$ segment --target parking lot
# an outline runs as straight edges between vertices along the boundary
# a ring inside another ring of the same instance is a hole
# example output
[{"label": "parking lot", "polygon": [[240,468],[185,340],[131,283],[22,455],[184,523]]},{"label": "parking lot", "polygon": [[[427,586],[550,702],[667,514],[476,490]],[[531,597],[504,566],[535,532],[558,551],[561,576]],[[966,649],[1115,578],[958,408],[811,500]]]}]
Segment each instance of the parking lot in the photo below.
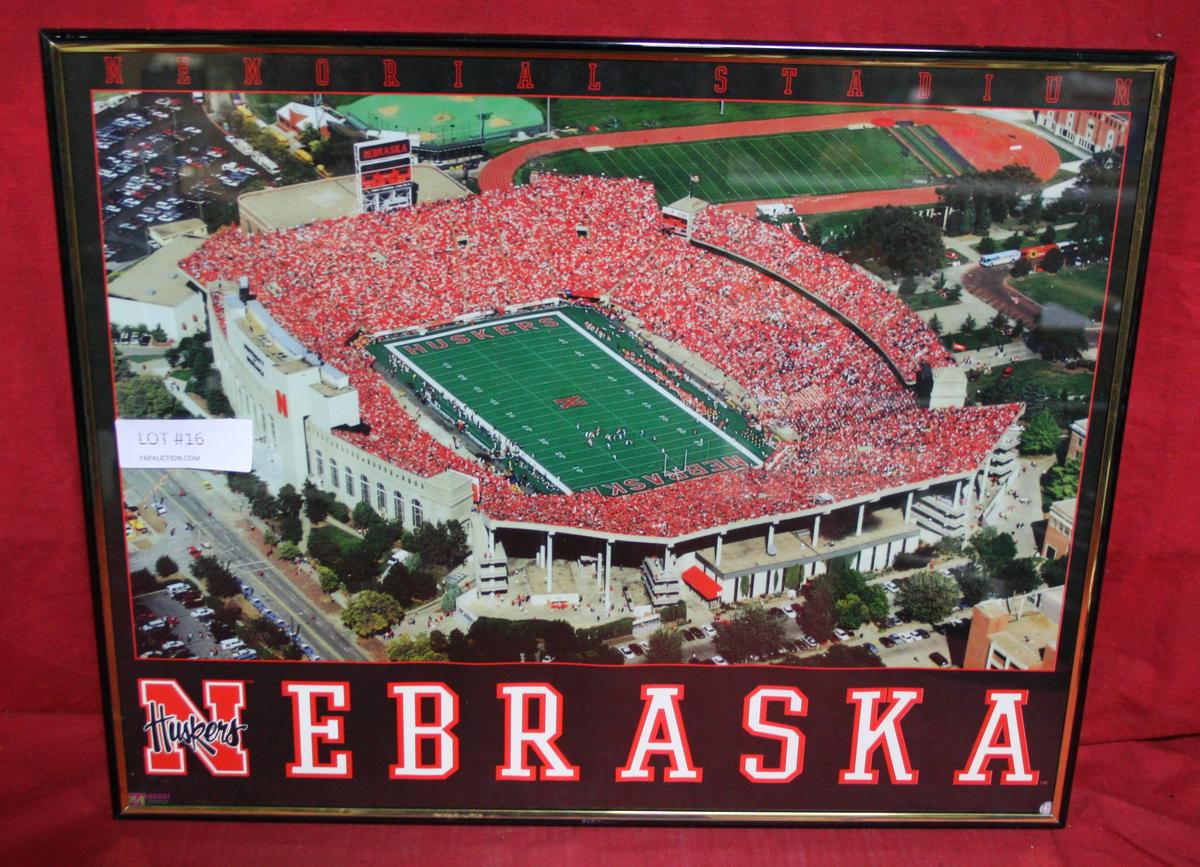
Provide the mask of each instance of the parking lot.
[{"label": "parking lot", "polygon": [[141,93],[96,116],[96,142],[103,214],[106,260],[111,263],[129,262],[148,254],[158,246],[148,233],[152,226],[202,216],[205,205],[235,201],[236,195],[256,178],[270,180],[268,173],[248,156],[235,150],[205,113],[203,105],[187,94]]}]

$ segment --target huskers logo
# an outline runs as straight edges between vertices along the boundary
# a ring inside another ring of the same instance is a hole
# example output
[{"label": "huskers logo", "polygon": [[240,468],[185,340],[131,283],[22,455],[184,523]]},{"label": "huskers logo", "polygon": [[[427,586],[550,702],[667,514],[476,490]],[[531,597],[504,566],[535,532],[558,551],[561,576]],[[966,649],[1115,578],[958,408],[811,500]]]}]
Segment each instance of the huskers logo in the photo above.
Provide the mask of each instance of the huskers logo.
[{"label": "huskers logo", "polygon": [[241,720],[241,713],[245,706],[245,681],[203,681],[205,714],[198,708],[174,679],[139,679],[139,701],[147,716],[143,729],[147,735],[144,757],[146,774],[159,775],[187,775],[187,747],[213,776],[249,776],[248,753],[242,741],[247,727]]}]

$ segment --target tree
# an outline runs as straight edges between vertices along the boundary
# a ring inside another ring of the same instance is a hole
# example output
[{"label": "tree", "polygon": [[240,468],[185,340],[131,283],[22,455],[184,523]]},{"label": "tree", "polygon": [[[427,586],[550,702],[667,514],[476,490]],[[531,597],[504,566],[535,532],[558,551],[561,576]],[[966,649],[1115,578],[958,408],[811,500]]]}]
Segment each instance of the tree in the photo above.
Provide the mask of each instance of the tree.
[{"label": "tree", "polygon": [[424,522],[406,535],[404,547],[420,555],[423,563],[452,567],[463,561],[470,553],[465,530],[460,522],[452,520],[435,524]]},{"label": "tree", "polygon": [[985,206],[977,209],[975,220],[973,226],[973,233],[984,237],[990,240],[988,235],[992,222],[992,214],[990,208]]},{"label": "tree", "polygon": [[1042,580],[1047,586],[1052,587],[1060,586],[1065,583],[1067,558],[1065,556],[1052,560],[1048,560],[1043,563],[1041,571]]},{"label": "tree", "polygon": [[659,663],[676,663],[682,660],[683,637],[677,630],[660,628],[649,636],[648,647],[646,657],[648,662]]},{"label": "tree", "polygon": [[342,623],[361,637],[367,637],[383,631],[403,618],[404,610],[396,600],[387,594],[372,590],[364,590],[354,594],[341,614]]},{"label": "tree", "polygon": [[310,523],[317,524],[324,522],[328,515],[330,504],[334,499],[334,494],[322,491],[310,482],[306,481],[303,488],[303,495],[305,503],[304,512]]},{"label": "tree", "polygon": [[938,315],[934,314],[927,324],[930,330],[936,335],[941,335],[944,329],[944,327]]},{"label": "tree", "polygon": [[1001,533],[990,527],[977,532],[971,539],[971,545],[975,551],[984,570],[990,576],[998,576],[1003,567],[1017,556],[1017,547],[1014,539],[1009,533]]},{"label": "tree", "polygon": [[974,605],[987,598],[990,594],[990,581],[974,563],[969,563],[960,569],[956,579],[962,596],[969,605]]},{"label": "tree", "polygon": [[805,602],[801,609],[800,620],[804,632],[817,641],[826,641],[831,638],[836,625],[834,608],[835,600],[830,576],[823,575],[807,583],[802,590],[805,597]]},{"label": "tree", "polygon": [[161,378],[148,374],[142,374],[123,381],[118,381],[116,385],[116,395],[119,415],[123,418],[146,419],[168,419],[187,415],[180,404],[168,391]]},{"label": "tree", "polygon": [[1052,502],[1077,497],[1081,465],[1080,458],[1076,456],[1065,463],[1051,468],[1042,476],[1042,489],[1043,511],[1047,511]]},{"label": "tree", "polygon": [[1032,265],[1029,259],[1023,256],[1014,263],[1010,270],[1010,274],[1016,278],[1024,277],[1031,273],[1032,269]]},{"label": "tree", "polygon": [[1043,409],[1031,416],[1026,423],[1019,447],[1020,455],[1031,455],[1052,454],[1057,448],[1063,433],[1054,416],[1049,410]]},{"label": "tree", "polygon": [[898,291],[901,296],[909,297],[915,294],[917,286],[915,279],[910,275],[906,275],[901,279],[899,286]]},{"label": "tree", "polygon": [[387,655],[389,660],[393,662],[419,662],[444,661],[448,659],[447,653],[434,648],[431,636],[425,635],[420,635],[414,637],[400,636],[387,644]]},{"label": "tree", "polygon": [[1036,558],[1031,557],[1011,560],[1002,569],[999,576],[1007,585],[1012,594],[1029,593],[1041,585],[1042,581]]},{"label": "tree", "polygon": [[959,585],[952,578],[938,571],[927,570],[916,573],[903,583],[897,597],[900,607],[907,611],[912,619],[934,624],[943,619],[956,608],[960,595]]},{"label": "tree", "polygon": [[141,567],[141,569],[133,570],[130,574],[133,595],[137,595],[159,591],[160,588],[150,570]]},{"label": "tree", "polygon": [[913,276],[932,271],[940,265],[944,254],[944,249],[938,227],[922,218],[910,209],[891,206],[872,208],[862,225],[862,236],[865,243],[879,252],[893,272],[905,276]]},{"label": "tree", "polygon": [[321,590],[327,594],[331,594],[339,590],[342,586],[341,581],[336,572],[324,565],[318,564],[317,569]]},{"label": "tree", "polygon": [[422,571],[410,571],[403,563],[396,563],[389,568],[382,579],[381,586],[382,591],[394,597],[402,606],[409,607],[416,601],[421,601],[433,598],[437,591],[437,582],[432,576]]},{"label": "tree", "polygon": [[1082,328],[1045,328],[1040,322],[1026,338],[1026,343],[1044,359],[1050,361],[1068,361],[1079,357],[1087,347],[1087,341]]},{"label": "tree", "polygon": [[155,568],[156,572],[159,576],[164,577],[174,574],[179,571],[178,564],[170,556],[162,555],[156,561]]},{"label": "tree", "polygon": [[228,569],[214,557],[209,555],[202,555],[193,560],[190,569],[193,577],[203,580],[208,591],[209,595],[222,599],[228,598],[238,595],[241,591],[239,582]]},{"label": "tree", "polygon": [[277,496],[279,503],[280,511],[282,515],[299,516],[303,505],[303,497],[296,490],[292,484],[289,483],[284,485],[280,488]]},{"label": "tree", "polygon": [[963,321],[961,330],[965,334],[975,332],[978,328],[978,322],[973,315],[968,314]]},{"label": "tree", "polygon": [[1043,271],[1050,273],[1057,273],[1062,267],[1064,263],[1064,256],[1061,250],[1056,247],[1046,253],[1040,264]]},{"label": "tree", "polygon": [[360,501],[355,506],[352,513],[352,522],[355,527],[360,529],[365,530],[382,522],[383,520],[375,510],[366,501]]},{"label": "tree", "polygon": [[978,251],[982,254],[989,254],[996,251],[996,242],[989,236],[984,236],[981,240],[978,246]]},{"label": "tree", "polygon": [[741,609],[727,622],[718,622],[714,646],[718,652],[732,662],[742,662],[753,656],[766,657],[773,655],[782,643],[784,636],[783,618],[772,617],[762,606],[750,605]]},{"label": "tree", "polygon": [[450,613],[456,610],[456,599],[462,594],[463,590],[458,584],[449,584],[443,594],[441,602],[441,610],[445,613]]},{"label": "tree", "polygon": [[1042,244],[1054,243],[1056,240],[1056,231],[1054,225],[1047,225],[1045,229],[1042,233],[1039,239]]},{"label": "tree", "polygon": [[801,663],[806,666],[817,667],[846,668],[860,668],[883,667],[883,661],[874,653],[862,645],[833,644],[825,653],[807,657]]},{"label": "tree", "polygon": [[297,544],[301,541],[303,534],[303,530],[302,523],[298,515],[284,514],[278,519],[277,523],[279,530],[279,535],[282,540],[293,544]]},{"label": "tree", "polygon": [[835,613],[838,625],[843,629],[851,632],[856,631],[868,620],[868,613],[867,606],[857,594],[851,593],[835,602]]},{"label": "tree", "polygon": [[292,561],[302,556],[302,552],[298,545],[289,540],[284,540],[279,545],[276,552],[281,559],[288,561]]}]

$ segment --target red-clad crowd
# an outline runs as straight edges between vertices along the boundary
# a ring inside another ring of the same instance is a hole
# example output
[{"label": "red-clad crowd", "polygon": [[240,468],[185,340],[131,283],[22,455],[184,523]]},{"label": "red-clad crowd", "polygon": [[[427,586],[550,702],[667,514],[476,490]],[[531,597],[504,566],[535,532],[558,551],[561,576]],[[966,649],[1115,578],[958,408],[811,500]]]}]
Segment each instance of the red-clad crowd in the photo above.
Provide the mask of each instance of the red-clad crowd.
[{"label": "red-clad crowd", "polygon": [[[350,376],[368,433],[338,431],[336,435],[389,462],[426,478],[451,467],[480,480],[481,508],[494,518],[648,536],[671,537],[741,520],[783,513],[972,470],[979,466],[1020,410],[1016,405],[928,411],[919,407],[878,356],[843,325],[782,283],[662,232],[653,186],[638,180],[548,175],[527,186],[385,214],[364,214],[281,231],[247,235],[235,230],[215,236],[181,265],[201,284],[247,277],[258,298],[298,341]],[[448,320],[465,312],[486,311],[553,297],[567,291],[600,292],[651,330],[724,371],[761,419],[796,433],[767,467],[692,478],[680,469],[680,482],[617,498],[590,492],[556,495],[524,492],[482,463],[462,457],[427,433],[398,405],[367,350],[346,342],[358,330],[375,333]],[[896,311],[892,297],[845,264],[778,229],[708,210],[700,219],[701,236],[781,272],[850,316],[878,340],[903,371],[950,361],[920,320]]]},{"label": "red-clad crowd", "polygon": [[915,380],[923,362],[935,367],[950,365],[953,360],[921,318],[897,297],[845,261],[770,225],[726,209],[708,208],[700,214],[693,229],[695,237],[759,263],[800,286],[853,321],[876,342],[908,380]]}]

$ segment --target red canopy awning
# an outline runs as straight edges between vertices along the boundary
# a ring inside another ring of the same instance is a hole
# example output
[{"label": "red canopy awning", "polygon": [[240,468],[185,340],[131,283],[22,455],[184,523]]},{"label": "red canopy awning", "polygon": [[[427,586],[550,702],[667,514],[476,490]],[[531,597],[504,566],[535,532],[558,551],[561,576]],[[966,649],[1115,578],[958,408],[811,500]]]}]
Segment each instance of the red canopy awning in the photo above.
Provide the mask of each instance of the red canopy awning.
[{"label": "red canopy awning", "polygon": [[719,597],[722,589],[719,583],[705,573],[698,566],[692,566],[683,572],[682,577],[684,581],[704,599],[711,602]]}]

